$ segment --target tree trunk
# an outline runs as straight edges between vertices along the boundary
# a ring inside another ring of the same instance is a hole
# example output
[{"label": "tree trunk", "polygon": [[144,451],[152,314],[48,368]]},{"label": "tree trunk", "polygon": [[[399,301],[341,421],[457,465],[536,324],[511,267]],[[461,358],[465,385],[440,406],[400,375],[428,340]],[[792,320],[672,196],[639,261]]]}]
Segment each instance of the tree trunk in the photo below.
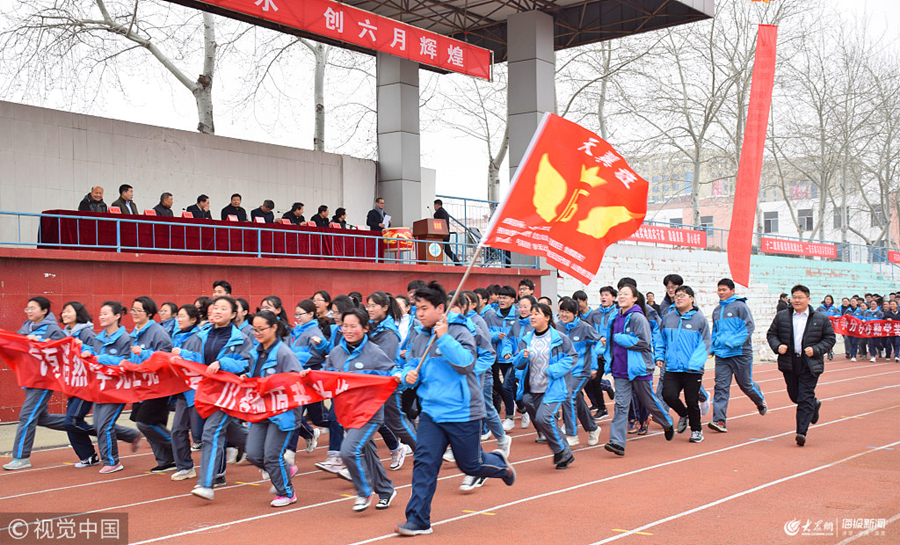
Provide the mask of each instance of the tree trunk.
[{"label": "tree trunk", "polygon": [[693,162],[693,173],[691,185],[691,198],[692,217],[691,224],[698,227],[700,224],[699,195],[700,185],[701,161],[701,157],[699,149],[698,149],[695,154]]},{"label": "tree trunk", "polygon": [[497,202],[500,200],[499,189],[500,182],[499,175],[501,165],[503,162],[508,149],[508,126],[507,124],[497,155],[490,158],[488,172],[488,200]]},{"label": "tree trunk", "polygon": [[215,65],[216,51],[217,45],[215,39],[215,26],[212,14],[203,11],[204,33],[204,62],[203,73],[198,77],[196,85],[192,91],[196,99],[199,120],[198,131],[207,134],[215,134],[213,116],[212,87]]},{"label": "tree trunk", "polygon": [[313,51],[315,58],[315,72],[314,91],[315,113],[314,146],[315,151],[325,151],[325,117],[324,88],[328,49],[324,44],[317,44]]}]

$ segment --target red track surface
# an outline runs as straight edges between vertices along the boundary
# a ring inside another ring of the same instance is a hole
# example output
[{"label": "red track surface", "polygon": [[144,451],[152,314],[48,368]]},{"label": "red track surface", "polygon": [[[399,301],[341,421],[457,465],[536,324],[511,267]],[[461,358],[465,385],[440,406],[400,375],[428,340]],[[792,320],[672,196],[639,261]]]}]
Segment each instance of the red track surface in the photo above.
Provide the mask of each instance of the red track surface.
[{"label": "red track surface", "polygon": [[[805,448],[794,443],[795,412],[774,363],[755,367],[755,378],[768,399],[769,413],[762,418],[736,386],[732,386],[727,435],[704,428],[705,442],[689,444],[687,432],[666,443],[657,425],[650,435],[629,439],[624,459],[603,451],[608,419],[602,421],[601,445],[587,448],[585,434],[581,434],[582,446],[575,448],[576,462],[566,471],[555,471],[547,445],[533,443],[534,430],[515,427],[512,457],[519,479],[511,489],[495,479],[468,495],[457,490],[463,477],[453,463],[444,465],[433,508],[434,535],[416,538],[429,543],[470,543],[520,539],[535,543],[561,542],[583,544],[623,541],[635,543],[838,543],[862,532],[841,530],[844,519],[886,519],[887,529],[855,539],[855,543],[900,543],[900,501],[900,364],[880,361],[876,363],[837,360],[820,379],[816,395],[823,401],[821,421],[811,428]],[[403,520],[412,472],[411,460],[398,472],[389,472],[399,493],[392,507],[385,511],[351,512],[353,485],[314,468],[313,464],[326,456],[322,446],[314,454],[298,453],[298,504],[282,509],[269,508],[268,482],[261,482],[257,469],[245,464],[228,467],[228,487],[217,489],[213,503],[189,495],[195,481],[171,482],[170,474],[154,475],[145,472],[155,464],[147,445],[137,455],[123,455],[124,471],[103,477],[93,468],[73,469],[74,455],[68,448],[33,453],[33,470],[0,473],[0,511],[129,512],[129,541],[203,544],[223,541],[270,543],[358,543],[400,539],[391,532]],[[788,536],[784,524],[794,520],[835,523],[835,535],[826,537]],[[712,393],[712,373],[707,373],[703,386]]]}]

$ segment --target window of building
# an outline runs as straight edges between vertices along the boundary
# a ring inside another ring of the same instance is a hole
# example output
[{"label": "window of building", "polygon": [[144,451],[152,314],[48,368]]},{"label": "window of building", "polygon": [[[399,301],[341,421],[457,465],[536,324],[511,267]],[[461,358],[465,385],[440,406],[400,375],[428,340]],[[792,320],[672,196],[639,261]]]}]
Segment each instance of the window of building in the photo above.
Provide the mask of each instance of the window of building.
[{"label": "window of building", "polygon": [[886,218],[883,209],[881,205],[873,205],[872,210],[871,223],[871,227],[883,227],[886,223]]},{"label": "window of building", "polygon": [[700,226],[705,229],[710,229],[714,227],[714,220],[713,216],[700,216]]},{"label": "window of building", "polygon": [[799,227],[801,231],[813,231],[813,213],[812,209],[802,209],[798,211],[798,221]]},{"label": "window of building", "polygon": [[834,210],[833,217],[833,229],[843,229],[843,224],[844,218],[846,217],[846,213],[845,208],[840,206],[836,206]]},{"label": "window of building", "polygon": [[777,210],[772,212],[764,212],[764,233],[770,234],[771,233],[778,233],[778,214]]},{"label": "window of building", "polygon": [[683,219],[681,218],[672,218],[668,221],[671,225],[679,227],[683,225]]}]

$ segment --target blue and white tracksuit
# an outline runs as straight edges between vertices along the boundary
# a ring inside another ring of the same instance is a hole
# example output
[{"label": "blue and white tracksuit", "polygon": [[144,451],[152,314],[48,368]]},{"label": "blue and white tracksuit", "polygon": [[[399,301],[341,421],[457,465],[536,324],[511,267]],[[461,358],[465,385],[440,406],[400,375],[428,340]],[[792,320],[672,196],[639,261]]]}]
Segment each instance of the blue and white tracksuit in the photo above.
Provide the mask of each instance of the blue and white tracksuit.
[{"label": "blue and white tracksuit", "polygon": [[[317,370],[321,368],[327,354],[321,350],[314,349],[311,341],[312,337],[318,337],[324,340],[326,336],[319,327],[317,320],[312,320],[304,324],[295,326],[291,332],[290,341],[290,348],[296,355],[302,367]],[[324,404],[320,401],[304,406],[300,413],[305,412],[316,426],[326,428],[330,427],[330,420],[326,418]],[[314,436],[313,429],[305,417],[297,420],[297,427],[292,437],[290,445],[290,450],[296,450],[299,437],[304,437],[307,441]]]},{"label": "blue and white tracksuit", "polygon": [[715,376],[715,390],[713,404],[713,421],[725,423],[732,379],[734,378],[742,392],[759,408],[766,403],[758,384],[752,380],[752,364],[753,354],[751,340],[755,327],[755,323],[745,298],[733,297],[722,300],[713,312],[713,320],[711,352],[716,357]]},{"label": "blue and white tracksuit", "polygon": [[[391,434],[397,439],[410,447],[414,452],[416,445],[416,435],[415,426],[402,411],[400,391],[396,390],[384,404],[384,423],[380,431],[382,435]],[[400,333],[395,321],[391,316],[387,316],[375,325],[370,324],[371,330],[369,336],[371,342],[380,348],[394,362],[399,358]]]},{"label": "blue and white tracksuit", "polygon": [[580,422],[585,431],[592,432],[598,428],[584,400],[582,389],[591,377],[591,373],[598,371],[596,346],[600,339],[600,335],[592,325],[583,321],[576,317],[571,323],[560,322],[557,326],[558,330],[569,338],[577,354],[571,373],[567,378],[568,388],[567,399],[563,406],[563,415],[566,428],[566,434],[570,436],[577,436],[576,421]]},{"label": "blue and white tracksuit", "polygon": [[[663,397],[668,406],[682,418],[688,417],[692,431],[701,431],[699,393],[705,366],[711,345],[708,321],[698,309],[695,307],[683,314],[675,310],[665,315],[662,320],[659,340],[654,349],[654,360],[664,362],[667,370],[663,387]],[[680,395],[684,391],[685,402],[681,402]]]},{"label": "blue and white tracksuit", "polygon": [[[187,389],[186,391],[175,396],[175,410],[172,425],[171,441],[173,456],[177,470],[188,470],[194,467],[191,451],[190,433],[192,421],[196,416],[194,408],[194,389]],[[194,326],[190,329],[186,330],[175,329],[172,336],[173,348],[183,348],[189,351],[197,351],[201,350],[201,343],[197,335],[200,331],[200,327]],[[197,433],[198,443],[202,433]]]},{"label": "blue and white tracksuit", "polygon": [[508,374],[515,372],[511,369],[511,360],[503,358],[505,354],[514,353],[517,340],[510,335],[517,321],[518,316],[514,306],[510,306],[504,316],[499,309],[494,312],[485,314],[484,319],[491,333],[491,340],[497,359],[492,369],[494,382],[494,404],[498,412],[501,413],[501,399],[505,409],[505,417],[511,419],[514,415],[515,403],[510,391],[503,391],[503,385]]},{"label": "blue and white tracksuit", "polygon": [[[164,466],[174,463],[172,438],[168,428],[169,406],[170,398],[166,397],[147,400],[132,409],[132,417],[141,433],[147,438],[159,466]],[[133,339],[133,344],[142,348],[140,355],[131,354],[129,360],[135,363],[141,363],[146,360],[156,351],[171,352],[173,345],[172,337],[158,324],[151,319],[140,331],[136,328],[130,334]]]}]

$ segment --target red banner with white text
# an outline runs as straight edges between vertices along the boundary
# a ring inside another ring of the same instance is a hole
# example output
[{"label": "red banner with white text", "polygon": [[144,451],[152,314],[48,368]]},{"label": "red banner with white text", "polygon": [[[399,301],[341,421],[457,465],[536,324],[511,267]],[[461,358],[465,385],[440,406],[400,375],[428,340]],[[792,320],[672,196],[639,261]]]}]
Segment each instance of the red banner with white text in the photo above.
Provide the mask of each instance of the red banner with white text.
[{"label": "red banner with white text", "polygon": [[795,240],[776,239],[776,238],[761,237],[760,248],[761,252],[769,253],[823,257],[828,258],[837,258],[837,249],[836,245],[830,244],[814,243]]},{"label": "red banner with white text", "polygon": [[[339,41],[356,46],[397,56],[422,64],[491,81],[492,51],[471,44],[338,2],[325,0],[193,0],[191,4],[203,4]],[[246,20],[244,16],[234,16],[239,19]]]},{"label": "red banner with white text", "polygon": [[624,240],[643,242],[647,242],[697,248],[707,248],[707,232],[701,230],[683,229],[655,226],[651,226],[644,224],[630,237]]},{"label": "red banner with white text", "polygon": [[853,337],[866,338],[881,337],[900,336],[900,321],[882,320],[878,320],[864,321],[848,315],[837,317],[830,317],[831,322],[835,333]]},{"label": "red banner with white text", "polygon": [[395,390],[397,383],[393,377],[339,372],[311,371],[302,378],[299,373],[284,373],[242,380],[236,375],[224,372],[208,375],[206,366],[162,352],[156,352],[145,362],[137,364],[125,360],[118,367],[99,364],[95,357],[82,358],[80,344],[73,338],[42,342],[29,340],[24,336],[0,330],[0,359],[12,368],[20,386],[60,391],[66,395],[100,403],[130,403],[174,395],[192,388],[196,390],[195,402],[198,412],[203,418],[218,410],[250,422],[257,422],[300,406],[340,396],[335,406],[337,419],[345,428],[357,428],[367,423]]}]

